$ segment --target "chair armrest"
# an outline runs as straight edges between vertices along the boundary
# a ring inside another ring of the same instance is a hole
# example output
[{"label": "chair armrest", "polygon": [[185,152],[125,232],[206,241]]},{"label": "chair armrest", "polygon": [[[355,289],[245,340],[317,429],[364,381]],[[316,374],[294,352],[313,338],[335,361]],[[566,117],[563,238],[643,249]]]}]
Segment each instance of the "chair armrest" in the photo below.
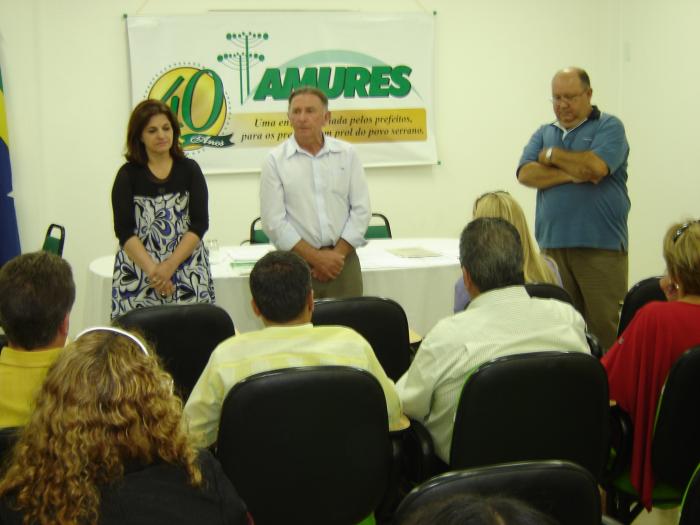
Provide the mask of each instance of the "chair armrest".
[{"label": "chair armrest", "polygon": [[410,483],[415,485],[430,478],[436,471],[434,451],[434,446],[430,434],[424,426],[419,422],[414,420],[410,420],[411,424],[410,427],[400,432],[402,440],[402,465],[403,477]]},{"label": "chair armrest", "polygon": [[598,359],[601,359],[607,349],[604,349],[595,335],[591,333],[586,330],[586,337],[591,354]]},{"label": "chair armrest", "polygon": [[378,523],[389,523],[404,494],[402,485],[403,453],[403,434],[404,430],[390,432],[390,442],[392,450],[391,455],[391,462],[386,489],[381,501],[375,510],[374,515]]},{"label": "chair armrest", "polygon": [[633,432],[633,427],[631,419],[629,415],[617,405],[610,407],[611,451],[611,458],[605,476],[606,481],[611,483],[625,471],[630,466]]}]

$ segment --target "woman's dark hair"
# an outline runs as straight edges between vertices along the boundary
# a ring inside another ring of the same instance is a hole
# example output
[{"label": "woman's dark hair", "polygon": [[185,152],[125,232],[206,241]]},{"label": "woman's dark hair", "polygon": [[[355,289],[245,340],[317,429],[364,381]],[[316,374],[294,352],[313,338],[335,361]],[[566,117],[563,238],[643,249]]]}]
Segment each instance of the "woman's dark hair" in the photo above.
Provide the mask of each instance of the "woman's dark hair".
[{"label": "woman's dark hair", "polygon": [[159,100],[152,99],[148,99],[139,103],[133,110],[128,123],[125,158],[129,161],[146,167],[148,161],[148,157],[143,143],[141,137],[144,129],[152,117],[161,114],[165,115],[168,119],[171,125],[173,132],[173,141],[170,150],[171,157],[180,159],[185,157],[179,141],[180,135],[180,127],[176,117],[168,106]]}]

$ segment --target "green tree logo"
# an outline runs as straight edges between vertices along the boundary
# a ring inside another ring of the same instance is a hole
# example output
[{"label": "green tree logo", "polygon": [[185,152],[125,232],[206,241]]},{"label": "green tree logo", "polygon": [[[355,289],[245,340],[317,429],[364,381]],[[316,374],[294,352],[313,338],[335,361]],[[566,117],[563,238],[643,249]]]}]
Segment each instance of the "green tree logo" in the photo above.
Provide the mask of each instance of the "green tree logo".
[{"label": "green tree logo", "polygon": [[[247,32],[227,33],[226,38],[237,50],[217,55],[217,61],[227,67],[238,72],[239,78],[239,92],[241,105],[246,97],[250,95],[250,68],[266,60],[264,54],[252,51],[265,41],[269,39],[268,33],[257,33],[250,31]],[[245,80],[245,96],[244,93],[244,78]]]}]

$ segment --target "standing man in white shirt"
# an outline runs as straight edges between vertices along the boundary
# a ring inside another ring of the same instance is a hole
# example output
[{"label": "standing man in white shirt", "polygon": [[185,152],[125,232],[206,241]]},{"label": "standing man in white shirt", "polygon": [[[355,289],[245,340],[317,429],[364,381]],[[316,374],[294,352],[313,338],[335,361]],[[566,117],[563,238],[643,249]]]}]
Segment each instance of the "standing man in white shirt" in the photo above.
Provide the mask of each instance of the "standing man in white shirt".
[{"label": "standing man in white shirt", "polygon": [[362,296],[363,290],[360,264],[355,249],[367,243],[364,237],[371,216],[368,190],[363,168],[352,145],[324,134],[322,129],[329,122],[328,99],[322,91],[312,87],[303,87],[294,91],[289,97],[288,116],[294,132],[292,136],[271,151],[262,167],[260,191],[260,205],[263,229],[275,246],[281,250],[294,251],[309,263],[312,273],[314,294],[316,298]]}]

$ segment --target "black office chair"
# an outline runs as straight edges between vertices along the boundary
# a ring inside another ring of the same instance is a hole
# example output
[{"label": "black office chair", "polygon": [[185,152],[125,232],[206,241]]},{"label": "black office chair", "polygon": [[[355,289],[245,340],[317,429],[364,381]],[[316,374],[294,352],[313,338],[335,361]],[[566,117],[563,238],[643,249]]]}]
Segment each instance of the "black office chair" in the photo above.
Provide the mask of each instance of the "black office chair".
[{"label": "black office chair", "polygon": [[[700,418],[696,415],[700,401],[700,345],[685,352],[674,364],[666,379],[657,407],[652,446],[652,464],[655,484],[652,498],[654,506],[676,506],[681,503],[683,494],[700,460]],[[619,458],[618,464],[612,466],[615,472],[622,472],[607,484],[609,513],[622,522],[629,524],[644,510],[629,480],[628,463],[632,446],[632,426],[622,418]]]},{"label": "black office chair", "polygon": [[247,505],[257,525],[289,523],[350,525],[360,522],[377,508],[386,490],[392,458],[385,397],[377,379],[366,371],[349,367],[322,366],[278,370],[254,375],[235,385],[227,395],[223,404],[217,443],[217,455],[226,473]]},{"label": "black office chair", "polygon": [[617,335],[619,337],[630,322],[639,308],[651,301],[666,301],[666,298],[659,284],[661,277],[649,277],[638,282],[627,292],[622,305],[618,327]]},{"label": "black office chair", "polygon": [[42,250],[62,256],[65,239],[65,229],[63,226],[56,224],[50,224],[46,232]]},{"label": "black office chair", "polygon": [[678,525],[697,525],[700,521],[700,465],[698,465],[686,489],[681,506],[680,518]]},{"label": "black office chair", "polygon": [[563,525],[599,525],[601,521],[601,509],[600,498],[595,478],[585,468],[570,462],[549,460],[498,464],[445,473],[429,480],[410,492],[397,509],[393,523],[397,525],[408,523],[431,523],[430,508],[458,495],[475,494],[481,496],[505,496],[522,500],[538,510],[554,518]]},{"label": "black office chair", "polygon": [[262,228],[261,217],[256,217],[253,221],[250,226],[249,239],[250,244],[269,244],[270,242],[269,238]]},{"label": "black office chair", "polygon": [[[392,238],[391,228],[387,217],[380,213],[372,213],[368,227],[365,234],[365,239],[381,239]],[[266,244],[270,243],[269,238],[262,228],[261,217],[257,217],[251,224],[250,228],[249,239],[250,244]]]},{"label": "black office chair", "polygon": [[115,320],[115,324],[125,328],[135,328],[141,331],[148,340],[152,342],[166,369],[172,375],[177,390],[183,400],[187,399],[207,363],[212,352],[219,343],[235,334],[233,322],[227,312],[216,305],[203,303],[201,304],[161,305],[136,309],[126,313]]},{"label": "black office chair", "polygon": [[377,297],[366,296],[362,297],[321,299],[316,301],[311,321],[315,325],[340,325],[350,327],[362,335],[371,345],[377,358],[388,377],[396,381],[405,373],[410,364],[410,348],[408,322],[403,308],[396,302],[390,299]]},{"label": "black office chair", "polygon": [[456,412],[449,464],[453,470],[497,463],[531,460],[565,460],[574,462],[588,469],[597,480],[602,478],[609,451],[609,407],[607,377],[600,361],[584,353],[551,351],[511,355],[498,358],[480,366],[468,376],[461,394]]},{"label": "black office chair", "polygon": [[526,283],[525,287],[530,297],[547,298],[553,298],[569,304],[573,306],[573,301],[569,293],[562,287],[556,284],[548,283]]},{"label": "black office chair", "polygon": [[365,234],[365,239],[383,239],[392,238],[391,230],[388,218],[384,215],[380,213],[372,213],[368,227]]},{"label": "black office chair", "polygon": [[18,438],[21,427],[6,427],[4,428],[0,428],[0,467],[2,465]]}]

